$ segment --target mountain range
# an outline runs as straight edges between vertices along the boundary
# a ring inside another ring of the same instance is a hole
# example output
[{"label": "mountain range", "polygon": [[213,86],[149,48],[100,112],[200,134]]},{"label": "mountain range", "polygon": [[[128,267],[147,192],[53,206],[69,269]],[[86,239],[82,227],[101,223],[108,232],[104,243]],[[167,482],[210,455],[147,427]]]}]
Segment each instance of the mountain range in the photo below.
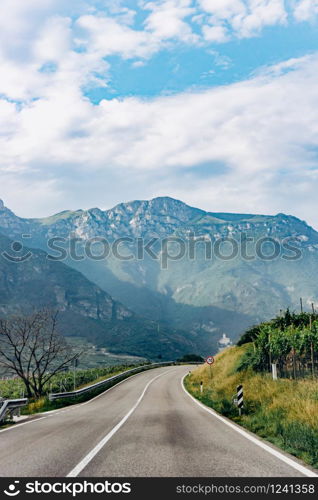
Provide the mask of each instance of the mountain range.
[{"label": "mountain range", "polygon": [[67,337],[77,337],[82,338],[99,347],[103,347],[114,353],[123,353],[155,358],[159,357],[172,359],[196,348],[196,344],[187,333],[163,325],[158,329],[158,323],[139,316],[117,301],[113,300],[111,296],[86,278],[79,272],[63,263],[51,261],[43,250],[24,248],[24,252],[32,254],[29,259],[19,262],[15,262],[7,258],[12,254],[12,240],[0,234],[0,316],[12,316],[27,313],[40,308],[48,308],[59,311],[58,319],[60,332]]},{"label": "mountain range", "polygon": [[[64,334],[92,337],[110,350],[132,354],[169,357],[194,350],[203,354],[216,352],[218,339],[225,332],[234,342],[247,326],[272,316],[287,307],[297,308],[302,296],[306,308],[318,302],[317,266],[318,262],[318,233],[303,221],[286,214],[270,215],[212,213],[191,207],[180,201],[165,196],[151,200],[122,203],[109,210],[93,209],[62,212],[46,218],[32,219],[18,217],[0,201],[0,221],[1,245],[17,256],[26,252],[25,248],[19,252],[11,248],[14,240],[32,249],[33,257],[22,263],[1,262],[1,307],[5,310],[24,306],[26,300],[34,305],[49,301],[63,310]],[[4,287],[10,280],[16,284],[16,290]],[[31,280],[38,281],[41,285],[34,287]],[[55,259],[62,255],[61,263]]]}]

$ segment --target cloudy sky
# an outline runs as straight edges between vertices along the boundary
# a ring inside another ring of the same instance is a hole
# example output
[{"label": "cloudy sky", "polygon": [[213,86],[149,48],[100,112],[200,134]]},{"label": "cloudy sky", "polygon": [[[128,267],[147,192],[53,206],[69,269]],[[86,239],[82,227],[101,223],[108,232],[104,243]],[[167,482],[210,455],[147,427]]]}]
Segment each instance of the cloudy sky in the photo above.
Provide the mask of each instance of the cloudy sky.
[{"label": "cloudy sky", "polygon": [[167,0],[150,2],[141,0],[0,0],[0,196],[11,209],[23,216],[45,216],[62,210],[94,207],[109,208],[119,202],[168,195],[207,210],[273,214],[283,212],[296,215],[318,228],[318,83],[318,0]]}]

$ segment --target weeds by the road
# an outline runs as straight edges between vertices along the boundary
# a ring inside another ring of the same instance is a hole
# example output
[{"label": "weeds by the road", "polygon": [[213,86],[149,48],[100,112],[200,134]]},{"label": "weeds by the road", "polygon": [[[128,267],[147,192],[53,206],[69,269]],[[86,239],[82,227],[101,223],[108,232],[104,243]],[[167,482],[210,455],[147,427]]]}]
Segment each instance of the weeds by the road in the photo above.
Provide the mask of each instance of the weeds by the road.
[{"label": "weeds by the road", "polygon": [[[300,380],[281,379],[273,381],[270,374],[257,374],[250,368],[241,367],[241,361],[248,350],[253,347],[249,344],[240,347],[231,347],[217,356],[216,361],[211,370],[207,365],[203,365],[191,373],[186,379],[186,387],[195,397],[222,414],[236,421],[240,424],[264,438],[307,462],[314,467],[318,467],[318,387],[317,380],[304,379]],[[236,386],[243,383],[244,393],[244,406],[243,415],[239,417],[237,408],[233,403],[233,399],[236,395]],[[203,393],[200,392],[200,381],[203,381]]]}]

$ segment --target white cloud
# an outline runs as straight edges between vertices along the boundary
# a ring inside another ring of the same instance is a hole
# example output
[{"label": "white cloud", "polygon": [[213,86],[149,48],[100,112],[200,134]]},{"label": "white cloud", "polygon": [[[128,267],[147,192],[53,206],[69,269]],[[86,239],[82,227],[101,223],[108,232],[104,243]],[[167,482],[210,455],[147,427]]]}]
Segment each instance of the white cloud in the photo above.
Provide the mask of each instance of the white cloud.
[{"label": "white cloud", "polygon": [[[288,62],[262,73],[247,81],[198,93],[191,93],[146,100],[135,98],[105,100],[95,107],[71,86],[66,93],[53,91],[40,100],[24,105],[20,111],[11,103],[1,101],[4,121],[0,127],[1,172],[0,177],[4,197],[13,198],[10,186],[25,184],[27,190],[32,178],[46,186],[48,197],[58,209],[64,208],[70,199],[76,208],[83,203],[106,206],[123,198],[138,198],[161,194],[178,196],[193,204],[216,210],[254,211],[259,212],[286,211],[314,221],[318,177],[317,170],[318,134],[317,108],[318,104],[318,89],[316,83],[318,55]],[[29,212],[45,212],[45,199],[42,187],[40,192],[34,191],[28,202],[23,201]],[[12,205],[15,209],[22,202],[16,199]],[[15,168],[26,172],[15,174]],[[6,130],[4,123],[10,124]],[[201,165],[205,165],[203,175]]]},{"label": "white cloud", "polygon": [[151,2],[142,4],[143,10],[148,13],[145,20],[143,29],[135,29],[132,25],[132,15],[129,23],[124,23],[119,19],[104,15],[91,14],[80,17],[75,24],[83,30],[82,37],[83,46],[89,51],[97,52],[102,58],[111,55],[119,55],[124,58],[148,58],[163,48],[173,41],[179,41],[189,44],[199,43],[199,36],[193,33],[190,25],[187,21],[188,17],[196,11],[190,7],[192,0],[168,0],[161,2]]},{"label": "white cloud", "polygon": [[[247,37],[259,34],[263,27],[286,22],[286,11],[282,0],[202,0],[195,2],[184,0],[167,0],[142,4],[144,24],[135,25],[135,10],[119,2],[43,0],[2,0],[0,7],[0,171],[1,195],[13,208],[26,215],[36,215],[61,210],[69,204],[74,208],[92,205],[108,206],[125,198],[139,198],[162,194],[170,194],[207,209],[241,211],[287,211],[303,216],[313,223],[318,185],[317,165],[318,137],[317,121],[318,91],[316,83],[318,56],[290,60],[263,71],[247,81],[209,90],[147,100],[136,98],[105,100],[95,106],[83,95],[83,88],[107,85],[109,78],[108,56],[115,55],[130,60],[136,68],[163,48],[173,48],[174,43],[213,45],[235,37]],[[296,21],[310,20],[315,15],[317,3],[307,0],[301,0],[293,7]],[[194,29],[191,19],[198,23]],[[101,4],[109,7],[101,11]]]},{"label": "white cloud", "polygon": [[272,26],[276,24],[283,24],[287,22],[287,12],[285,9],[284,0],[199,0],[201,8],[209,15],[208,21],[203,30],[206,40],[212,40],[206,36],[216,27],[218,31],[222,25],[224,29],[232,35],[241,38],[256,36],[266,26]]},{"label": "white cloud", "polygon": [[208,42],[212,42],[223,43],[229,40],[230,38],[228,31],[226,27],[221,25],[213,25],[215,26],[204,25],[202,29],[204,37]]},{"label": "white cloud", "polygon": [[[126,59],[147,59],[166,46],[171,39],[194,44],[197,38],[183,19],[193,11],[185,5],[190,2],[177,1],[169,1],[159,5],[147,4],[146,9],[148,14],[144,29],[133,29],[135,11],[117,3],[109,3],[110,14],[92,7],[94,2],[72,1],[65,3],[60,0],[31,0],[27,2],[20,0],[3,0],[0,6],[0,62],[1,66],[0,93],[12,99],[25,101],[43,96],[57,88],[61,91],[61,85],[76,88],[92,85],[107,85],[109,64],[103,59],[114,54]],[[159,23],[164,20],[164,29]],[[42,71],[49,67],[52,71]]]},{"label": "white cloud", "polygon": [[88,51],[97,53],[100,57],[104,57],[112,55],[120,55],[124,58],[144,57],[148,57],[159,49],[159,45],[158,40],[154,39],[148,32],[131,29],[130,27],[119,23],[111,17],[87,15],[80,17],[77,21],[77,25],[84,30],[84,35],[82,41],[83,45]]},{"label": "white cloud", "polygon": [[1,68],[0,93],[11,99],[25,101],[40,98],[56,92],[67,92],[71,87],[75,91],[80,91],[81,86],[97,84],[102,87],[107,81],[108,64],[101,58],[99,54],[92,51],[81,53],[76,50],[77,46],[73,31],[73,20],[69,17],[55,15],[51,15],[38,19],[33,28],[32,33],[27,32],[35,19],[28,22],[28,16],[22,20],[17,16],[15,25],[19,34],[13,41],[14,53],[10,52],[13,35],[5,41],[1,39],[6,34],[0,33],[0,61]]},{"label": "white cloud", "polygon": [[[134,8],[122,1],[102,2],[95,0],[28,0],[2,0],[0,7],[0,62],[1,66],[0,93],[11,99],[26,100],[42,97],[55,88],[61,89],[61,85],[78,88],[97,85],[107,86],[109,78],[109,65],[104,59],[114,54],[125,59],[138,59],[141,63],[160,51],[167,48],[171,49],[175,43],[200,46],[227,42],[234,37],[249,37],[259,34],[264,26],[285,23],[287,18],[283,0],[166,0],[155,2],[137,2]],[[294,4],[294,0],[288,0],[294,8],[294,15],[297,20],[309,20],[317,10],[317,0],[301,0]],[[144,18],[137,29],[135,23],[137,3]],[[51,71],[44,71],[50,67]]]},{"label": "white cloud", "polygon": [[72,37],[71,30],[71,18],[54,17],[50,17],[42,26],[37,38],[34,41],[32,49],[32,53],[36,60],[45,62],[46,61],[54,61],[59,62],[70,48],[72,44],[71,37]]},{"label": "white cloud", "polygon": [[187,43],[196,43],[198,40],[198,36],[193,33],[191,27],[185,19],[195,13],[195,9],[191,8],[192,0],[167,0],[162,2],[152,2],[144,4],[144,9],[151,10],[151,14],[147,18],[145,22],[146,29],[152,33],[157,38],[161,40],[172,39],[177,39]]},{"label": "white cloud", "polygon": [[247,11],[244,1],[238,0],[199,0],[199,3],[204,11],[209,13],[220,19],[230,19],[237,15],[246,15]]},{"label": "white cloud", "polygon": [[294,17],[295,17],[297,21],[309,21],[314,19],[318,14],[318,0],[299,0],[296,4],[294,10]]}]

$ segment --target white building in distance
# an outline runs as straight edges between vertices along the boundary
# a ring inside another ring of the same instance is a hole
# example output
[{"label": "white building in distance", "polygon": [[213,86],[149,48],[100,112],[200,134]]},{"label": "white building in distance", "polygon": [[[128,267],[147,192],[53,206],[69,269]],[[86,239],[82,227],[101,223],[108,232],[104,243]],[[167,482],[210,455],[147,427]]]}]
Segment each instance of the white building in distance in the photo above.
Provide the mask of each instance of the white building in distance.
[{"label": "white building in distance", "polygon": [[218,347],[219,351],[221,351],[227,347],[233,344],[230,338],[229,338],[224,332],[222,336],[218,341]]}]

